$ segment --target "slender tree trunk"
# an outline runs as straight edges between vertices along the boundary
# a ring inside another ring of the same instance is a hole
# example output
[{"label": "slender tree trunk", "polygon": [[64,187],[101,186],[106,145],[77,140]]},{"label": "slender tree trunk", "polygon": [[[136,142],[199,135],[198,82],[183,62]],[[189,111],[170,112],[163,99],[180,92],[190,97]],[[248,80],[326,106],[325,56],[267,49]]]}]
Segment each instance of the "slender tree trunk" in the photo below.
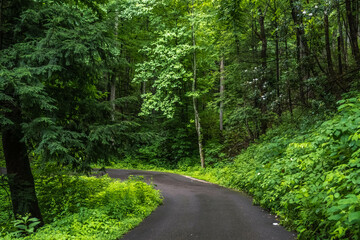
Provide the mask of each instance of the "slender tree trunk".
[{"label": "slender tree trunk", "polygon": [[340,40],[342,40],[340,36],[337,37],[338,51],[338,63],[339,73],[340,75],[343,74],[342,58],[342,54],[341,47],[342,41]]},{"label": "slender tree trunk", "polygon": [[277,33],[276,35],[276,40],[275,44],[276,50],[275,48],[276,54],[276,90],[277,94],[278,108],[277,112],[280,117],[282,114],[281,102],[280,93],[280,84],[281,86],[280,77],[280,66],[279,49],[279,41]]},{"label": "slender tree trunk", "polygon": [[255,13],[251,12],[251,46],[252,54],[252,58],[255,59],[257,58],[257,47],[256,36],[255,34],[257,30],[256,29],[255,25],[256,17],[255,19],[254,14]]},{"label": "slender tree trunk", "polygon": [[324,22],[325,40],[325,47],[327,60],[328,70],[329,77],[331,78],[335,77],[335,72],[333,66],[331,51],[330,46],[329,26],[328,14],[329,13],[325,13],[324,16]]},{"label": "slender tree trunk", "polygon": [[[117,73],[116,71],[112,77],[111,76],[110,83],[110,99],[112,111],[111,116],[111,120],[114,121],[115,121],[115,113],[116,105],[115,107],[116,91]],[[115,15],[114,32],[116,40],[117,40],[118,36],[119,20],[118,14],[118,10],[115,10]]]},{"label": "slender tree trunk", "polygon": [[251,139],[251,141],[253,141],[257,138],[256,137],[251,129],[249,125],[248,120],[249,119],[245,118],[245,125],[249,135]]},{"label": "slender tree trunk", "polygon": [[348,25],[345,19],[344,20],[345,31],[344,44],[344,50],[346,62],[347,64],[345,66],[345,71],[347,70],[348,64],[348,58],[349,60],[348,51],[349,35]]},{"label": "slender tree trunk", "polygon": [[146,82],[144,82],[146,81],[142,82],[142,94],[146,94]]},{"label": "slender tree trunk", "polygon": [[116,90],[116,77],[114,74],[111,78],[110,89],[110,100],[112,109],[111,118],[112,121],[115,121],[115,106]]},{"label": "slender tree trunk", "polygon": [[[276,28],[275,37],[275,50],[276,60],[276,86],[278,105],[278,110],[277,112],[280,117],[282,113],[280,97],[280,59],[279,54],[280,56],[279,47],[279,38],[278,23],[278,19],[276,14],[275,21],[275,30]],[[276,1],[274,1],[274,2],[274,13],[275,15],[277,10]]]},{"label": "slender tree trunk", "polygon": [[220,131],[223,131],[223,120],[224,102],[224,95],[225,83],[224,62],[224,58],[222,55],[220,62],[220,109],[219,107],[220,113],[219,117],[220,127]]},{"label": "slender tree trunk", "polygon": [[[266,90],[265,87],[267,80],[267,41],[265,29],[265,16],[261,9],[259,7],[259,18],[260,32],[259,36],[262,43],[261,52],[260,56],[261,60],[263,75],[262,73],[261,81],[259,81],[259,89],[261,94],[260,99],[261,104],[260,105],[262,115],[266,114],[267,109],[266,104],[266,102],[264,98],[266,94]],[[267,128],[267,124],[266,120],[262,119],[261,120],[261,133],[263,134],[266,132]]]},{"label": "slender tree trunk", "polygon": [[240,59],[240,42],[239,37],[237,31],[235,20],[233,22],[233,28],[235,43],[236,51],[236,55],[238,62]]},{"label": "slender tree trunk", "polygon": [[[341,10],[340,3],[338,0],[337,5],[337,13],[338,31],[338,35],[337,39],[338,47],[338,62],[339,74],[342,75],[343,73],[343,58],[345,57],[344,50],[344,46],[343,31],[341,17]],[[344,60],[344,64],[346,64],[345,58]]]},{"label": "slender tree trunk", "polygon": [[358,24],[356,19],[357,11],[357,3],[356,5],[357,0],[345,0],[346,9],[346,13],[348,22],[349,30],[350,41],[351,49],[353,56],[357,65],[360,66],[360,53],[358,43]]},{"label": "slender tree trunk", "polygon": [[259,16],[260,34],[260,39],[262,43],[261,54],[261,58],[262,68],[265,70],[267,67],[267,41],[265,29],[265,17],[261,9],[259,9]]},{"label": "slender tree trunk", "polygon": [[[287,91],[288,99],[289,109],[291,117],[292,120],[293,117],[293,109],[292,100],[291,87],[291,83],[289,77],[287,80]],[[288,45],[286,37],[285,40],[285,51],[286,59],[289,59],[288,52]]]},{"label": "slender tree trunk", "polygon": [[300,98],[301,103],[305,106],[306,105],[305,86],[304,82],[309,76],[308,70],[304,62],[304,60],[308,55],[309,51],[308,50],[307,42],[304,35],[305,33],[303,27],[303,25],[301,15],[299,11],[299,7],[295,5],[293,0],[290,0],[290,4],[292,9],[292,17],[294,22],[297,27],[296,28],[296,38],[297,52],[298,74],[298,75]]},{"label": "slender tree trunk", "polygon": [[10,189],[13,209],[14,216],[17,218],[19,215],[24,216],[29,213],[34,217],[38,218],[42,223],[43,221],[42,216],[40,211],[36,194],[34,181],[30,166],[26,145],[22,140],[23,136],[21,127],[19,123],[21,119],[20,110],[13,108],[11,113],[7,113],[7,117],[13,121],[14,125],[3,130],[2,135],[2,141],[5,159],[9,185]]},{"label": "slender tree trunk", "polygon": [[192,33],[193,49],[194,47],[193,54],[193,76],[192,91],[194,95],[193,96],[193,104],[195,119],[195,127],[197,132],[198,138],[199,153],[200,157],[201,167],[205,169],[205,158],[204,158],[202,142],[203,138],[201,128],[201,123],[198,110],[198,103],[197,98],[195,95],[197,88],[197,69],[196,52],[196,48],[195,27],[194,4],[194,0],[192,0],[192,25],[191,27]]},{"label": "slender tree trunk", "polygon": [[2,19],[3,17],[2,13],[3,7],[3,0],[0,0],[0,50],[2,50],[3,40],[3,34],[2,27],[3,23]]}]

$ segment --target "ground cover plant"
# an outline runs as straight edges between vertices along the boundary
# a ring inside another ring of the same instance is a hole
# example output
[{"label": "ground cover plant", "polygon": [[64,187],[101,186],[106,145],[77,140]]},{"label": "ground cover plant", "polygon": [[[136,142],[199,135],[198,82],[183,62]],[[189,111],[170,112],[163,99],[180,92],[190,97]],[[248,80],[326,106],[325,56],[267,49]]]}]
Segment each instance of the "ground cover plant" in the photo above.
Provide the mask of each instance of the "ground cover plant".
[{"label": "ground cover plant", "polygon": [[42,213],[44,217],[45,226],[38,229],[36,233],[33,232],[39,222],[35,219],[28,216],[22,216],[15,220],[12,215],[6,187],[1,189],[0,234],[0,239],[37,239],[41,240],[50,239],[58,240],[73,239],[118,239],[125,233],[136,226],[158,206],[163,201],[160,192],[144,182],[141,177],[131,177],[125,181],[113,180],[106,175],[99,178],[94,177],[78,176],[58,175],[50,177],[39,177],[36,183],[36,187]]}]

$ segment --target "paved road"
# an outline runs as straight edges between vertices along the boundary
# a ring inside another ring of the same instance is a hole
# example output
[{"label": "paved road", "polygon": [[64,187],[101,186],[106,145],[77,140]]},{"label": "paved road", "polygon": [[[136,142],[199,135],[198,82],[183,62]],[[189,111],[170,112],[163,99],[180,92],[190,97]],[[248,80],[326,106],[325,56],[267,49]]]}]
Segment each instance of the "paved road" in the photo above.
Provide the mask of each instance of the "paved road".
[{"label": "paved road", "polygon": [[235,240],[282,240],[295,239],[295,234],[287,231],[281,226],[273,224],[279,222],[271,215],[257,206],[253,206],[251,198],[243,193],[230,190],[210,183],[202,182],[179,175],[166,173],[132,170],[118,170],[108,169],[107,172],[111,177],[125,179],[130,175],[143,175],[149,182],[151,178],[159,190],[160,189],[164,197],[163,205],[159,207],[137,227],[124,236],[121,240]]}]

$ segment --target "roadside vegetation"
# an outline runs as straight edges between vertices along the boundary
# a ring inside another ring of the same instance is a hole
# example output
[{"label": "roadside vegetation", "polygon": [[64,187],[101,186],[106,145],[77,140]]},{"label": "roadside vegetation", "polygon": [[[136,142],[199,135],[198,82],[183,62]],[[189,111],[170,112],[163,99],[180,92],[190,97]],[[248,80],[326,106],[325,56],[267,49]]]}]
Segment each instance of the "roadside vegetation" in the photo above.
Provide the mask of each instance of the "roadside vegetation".
[{"label": "roadside vegetation", "polygon": [[[43,214],[45,226],[40,228],[40,220],[29,215],[19,216],[16,221],[12,215],[11,206],[11,202],[9,196],[9,191],[3,184],[0,190],[0,239],[8,240],[13,239],[56,240],[66,240],[70,239],[83,240],[95,239],[111,240],[118,239],[125,233],[136,226],[155,209],[158,205],[162,203],[162,198],[160,192],[144,182],[141,177],[130,177],[127,181],[122,181],[111,179],[107,175],[100,177],[89,177],[78,175],[73,176],[65,175],[55,175],[51,176],[38,176],[36,183],[37,194],[40,204],[40,209]],[[34,233],[37,228],[40,230]]]}]

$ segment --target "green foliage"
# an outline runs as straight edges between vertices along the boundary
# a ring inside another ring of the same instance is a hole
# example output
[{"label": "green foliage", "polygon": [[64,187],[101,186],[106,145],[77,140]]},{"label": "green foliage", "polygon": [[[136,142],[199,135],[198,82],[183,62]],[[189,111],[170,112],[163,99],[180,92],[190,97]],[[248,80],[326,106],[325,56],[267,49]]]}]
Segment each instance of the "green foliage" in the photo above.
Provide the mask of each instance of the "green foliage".
[{"label": "green foliage", "polygon": [[[144,48],[142,51],[148,56],[149,60],[137,66],[137,73],[134,80],[136,82],[151,82],[153,79],[152,88],[156,89],[156,92],[143,93],[144,102],[142,106],[142,114],[150,114],[152,110],[160,111],[169,118],[173,117],[175,112],[176,106],[182,104],[181,100],[180,91],[184,86],[184,84],[190,80],[191,74],[184,65],[187,60],[185,57],[191,54],[192,48],[184,39],[186,39],[185,29],[176,29],[176,31],[166,31],[162,32],[156,42],[153,43],[152,46]],[[173,44],[179,40],[180,44]]]},{"label": "green foliage", "polygon": [[[132,177],[123,182],[104,176],[100,178],[79,176],[70,177],[66,175],[59,175],[50,177],[39,177],[37,183],[37,191],[41,209],[44,215],[46,225],[30,236],[22,239],[116,239],[129,230],[137,225],[159,205],[162,201],[160,193],[151,186],[147,184],[139,177]],[[38,222],[28,216],[19,219],[15,221],[16,229],[12,230],[10,225],[8,229],[14,232],[4,236],[5,239],[11,239],[19,233],[18,228],[23,233],[31,234]],[[1,222],[2,227],[6,227],[6,221]],[[6,231],[1,234],[6,234]]]},{"label": "green foliage", "polygon": [[5,233],[7,229],[9,229],[13,228],[12,219],[13,221],[13,214],[11,210],[12,206],[10,197],[10,193],[7,182],[7,177],[4,175],[0,175],[0,236]]},{"label": "green foliage", "polygon": [[4,152],[3,153],[2,138],[0,134],[0,167],[4,167],[6,166]]},{"label": "green foliage", "polygon": [[19,216],[19,218],[13,221],[14,225],[15,228],[19,230],[13,233],[15,234],[13,235],[18,236],[30,235],[34,233],[36,228],[41,222],[36,218],[31,218],[30,214],[29,214],[25,216]]}]

